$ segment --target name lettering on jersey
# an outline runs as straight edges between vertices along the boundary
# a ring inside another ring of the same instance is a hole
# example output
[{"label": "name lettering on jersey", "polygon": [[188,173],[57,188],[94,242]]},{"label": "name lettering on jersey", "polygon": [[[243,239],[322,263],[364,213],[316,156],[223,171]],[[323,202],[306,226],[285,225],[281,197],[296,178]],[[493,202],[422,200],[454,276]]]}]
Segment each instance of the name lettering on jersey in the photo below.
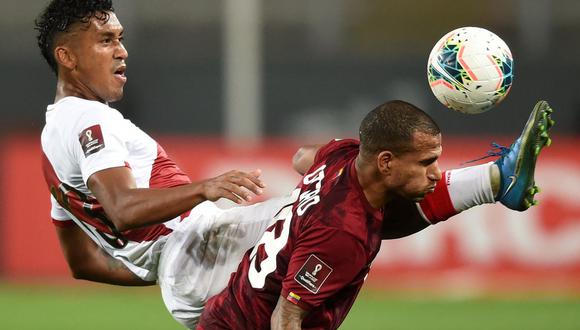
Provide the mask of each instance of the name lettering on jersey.
[{"label": "name lettering on jersey", "polygon": [[316,294],[320,289],[333,270],[333,269],[312,253],[307,260],[297,273],[294,278],[297,282],[311,292]]},{"label": "name lettering on jersey", "polygon": [[83,130],[79,135],[79,141],[85,156],[86,157],[97,152],[105,147],[105,143],[100,125],[95,125],[90,127]]},{"label": "name lettering on jersey", "polygon": [[321,201],[319,195],[323,180],[325,176],[324,170],[326,167],[326,165],[322,165],[313,172],[303,177],[303,183],[306,187],[314,184],[314,189],[304,191],[299,198],[299,204],[296,210],[297,214],[301,216],[305,213],[307,209]]}]

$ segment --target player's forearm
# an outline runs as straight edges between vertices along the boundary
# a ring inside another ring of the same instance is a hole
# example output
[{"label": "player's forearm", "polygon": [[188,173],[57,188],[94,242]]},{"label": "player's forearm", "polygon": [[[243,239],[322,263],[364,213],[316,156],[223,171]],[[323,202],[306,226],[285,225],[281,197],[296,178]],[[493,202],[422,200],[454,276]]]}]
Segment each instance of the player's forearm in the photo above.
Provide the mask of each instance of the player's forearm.
[{"label": "player's forearm", "polygon": [[142,280],[133,273],[119,260],[115,259],[98,246],[75,224],[66,226],[55,226],[55,228],[63,254],[71,271],[74,278],[81,279],[110,284],[130,286],[137,286],[152,285],[156,283]]},{"label": "player's forearm", "polygon": [[297,330],[302,329],[302,321],[306,314],[306,312],[299,307],[291,303],[285,299],[280,296],[277,305],[272,315],[271,320],[271,330]]},{"label": "player's forearm", "polygon": [[198,184],[193,183],[183,186],[165,189],[133,189],[129,190],[120,198],[103,203],[106,213],[111,220],[120,231],[161,223],[176,217],[193,208],[193,207],[206,200],[201,191]]},{"label": "player's forearm", "polygon": [[154,285],[155,281],[144,281],[131,272],[121,261],[114,258],[101,249],[97,248],[92,255],[92,258],[87,258],[86,262],[71,268],[74,278],[96,282],[125,286],[145,286]]},{"label": "player's forearm", "polygon": [[284,314],[273,314],[271,322],[271,330],[298,330],[302,329],[301,324],[302,324],[302,320],[299,316],[286,313]]},{"label": "player's forearm", "polygon": [[165,222],[189,210],[201,202],[207,200],[215,201],[221,198],[226,198],[238,203],[251,200],[251,194],[260,195],[265,186],[259,177],[261,173],[259,169],[249,172],[232,170],[219,176],[196,183],[192,183],[176,187],[159,189],[149,188],[138,188],[131,171],[123,166],[99,171],[90,176],[87,183],[88,187],[102,206],[107,216],[119,231]]}]

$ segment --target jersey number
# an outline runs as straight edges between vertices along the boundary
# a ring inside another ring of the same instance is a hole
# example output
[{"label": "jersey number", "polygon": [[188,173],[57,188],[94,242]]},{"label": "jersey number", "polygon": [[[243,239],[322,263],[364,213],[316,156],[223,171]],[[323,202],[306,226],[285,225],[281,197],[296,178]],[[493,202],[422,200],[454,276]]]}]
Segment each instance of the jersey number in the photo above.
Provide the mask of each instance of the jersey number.
[{"label": "jersey number", "polygon": [[[250,255],[250,265],[248,273],[249,280],[253,288],[260,289],[264,287],[266,278],[268,275],[276,270],[277,265],[276,261],[278,253],[282,250],[287,243],[290,231],[290,225],[293,218],[292,208],[294,203],[283,208],[278,214],[274,220],[274,224],[266,231],[260,240],[253,249]],[[319,195],[326,165],[322,165],[317,169],[303,178],[303,184],[309,188],[300,194],[299,201],[296,210],[297,215],[301,216],[312,206],[318,203],[321,200]],[[259,262],[257,257],[260,246],[262,246],[267,256]]]}]

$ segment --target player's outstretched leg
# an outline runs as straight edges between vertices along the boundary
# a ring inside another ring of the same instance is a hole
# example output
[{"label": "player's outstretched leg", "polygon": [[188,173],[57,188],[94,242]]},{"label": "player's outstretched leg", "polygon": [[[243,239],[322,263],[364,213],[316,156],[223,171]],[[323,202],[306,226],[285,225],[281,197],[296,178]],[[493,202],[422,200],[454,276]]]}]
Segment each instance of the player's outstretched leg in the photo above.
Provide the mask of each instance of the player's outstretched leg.
[{"label": "player's outstretched leg", "polygon": [[511,145],[509,149],[506,148],[502,155],[495,163],[498,167],[500,172],[500,188],[495,200],[514,210],[523,211],[538,203],[534,200],[534,196],[540,189],[535,185],[534,176],[535,167],[537,159],[543,147],[551,145],[551,140],[548,133],[554,122],[551,118],[552,109],[546,101],[539,101],[535,106],[521,134],[515,142]]}]

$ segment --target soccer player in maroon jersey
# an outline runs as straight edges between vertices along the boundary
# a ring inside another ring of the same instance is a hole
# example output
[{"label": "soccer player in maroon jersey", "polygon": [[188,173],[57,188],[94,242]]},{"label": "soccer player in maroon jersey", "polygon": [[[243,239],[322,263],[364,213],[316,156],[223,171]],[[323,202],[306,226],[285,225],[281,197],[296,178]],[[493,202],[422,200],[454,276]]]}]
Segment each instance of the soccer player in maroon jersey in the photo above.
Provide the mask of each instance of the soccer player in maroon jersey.
[{"label": "soccer player in maroon jersey", "polygon": [[[232,265],[214,259],[210,268],[195,267],[202,263],[191,256],[199,252],[209,259],[199,247],[213,242],[225,250],[237,243],[254,240],[234,237],[232,242],[214,235],[212,219],[219,212],[206,201],[225,197],[237,202],[249,199],[252,193],[260,194],[264,186],[257,173],[232,172],[193,184],[156,142],[108,104],[122,98],[128,54],[123,44],[123,28],[115,14],[110,0],[52,0],[37,21],[38,44],[45,59],[57,76],[55,102],[47,107],[46,122],[41,139],[44,156],[43,170],[51,196],[51,214],[64,255],[75,278],[121,285],[152,285],[158,280],[165,303],[174,317],[188,327],[196,323],[206,297],[190,294],[201,286],[208,297],[221,290],[240,259],[229,250],[219,256],[231,257]],[[304,318],[305,326],[320,324],[322,328],[338,326],[355,296],[381,239],[404,236],[471,206],[492,201],[489,175],[500,178],[498,200],[512,208],[527,208],[533,193],[520,193],[532,185],[534,157],[528,152],[542,140],[537,129],[527,130],[513,161],[506,156],[503,162],[484,168],[475,167],[446,177],[453,184],[434,186],[441,176],[435,163],[440,151],[438,130],[424,117],[418,121],[394,121],[392,136],[372,135],[383,129],[366,129],[360,154],[355,140],[333,142],[319,150],[314,162],[316,148],[304,149],[295,164],[301,173],[317,163],[305,177],[295,203],[278,212],[275,223],[244,262],[232,285],[243,302],[241,309],[230,303],[226,328],[266,328],[278,299],[282,297],[272,319],[278,325]],[[217,315],[226,298],[222,295],[210,302],[208,315]],[[456,177],[463,178],[472,194],[454,191]],[[242,316],[255,301],[256,320],[242,323]],[[522,168],[514,165],[521,158],[526,158],[525,175],[499,169]],[[266,206],[264,212],[240,213],[240,217],[256,219],[255,214],[266,214],[271,210]],[[413,202],[431,191],[418,209]],[[244,273],[255,290],[243,285]],[[284,276],[294,271],[297,283]],[[345,259],[352,268],[342,270]],[[193,282],[191,268],[198,273]],[[353,284],[341,289],[341,282]],[[208,226],[195,226],[197,221]],[[337,302],[329,305],[330,297]]]},{"label": "soccer player in maroon jersey", "polygon": [[546,131],[553,123],[549,117],[551,110],[543,100],[535,107],[520,138],[502,153],[497,161],[464,169],[441,172],[437,162],[442,152],[440,129],[426,113],[411,104],[401,101],[390,101],[371,111],[360,124],[360,140],[335,140],[323,146],[305,146],[294,156],[294,168],[305,176],[294,193],[294,202],[281,209],[257,245],[248,252],[226,288],[207,302],[197,329],[336,329],[346,317],[362,286],[383,239],[398,238],[412,234],[476,205],[498,201],[513,209],[524,210],[533,204],[533,197],[537,190],[533,178],[535,163],[541,148],[550,142]]}]

